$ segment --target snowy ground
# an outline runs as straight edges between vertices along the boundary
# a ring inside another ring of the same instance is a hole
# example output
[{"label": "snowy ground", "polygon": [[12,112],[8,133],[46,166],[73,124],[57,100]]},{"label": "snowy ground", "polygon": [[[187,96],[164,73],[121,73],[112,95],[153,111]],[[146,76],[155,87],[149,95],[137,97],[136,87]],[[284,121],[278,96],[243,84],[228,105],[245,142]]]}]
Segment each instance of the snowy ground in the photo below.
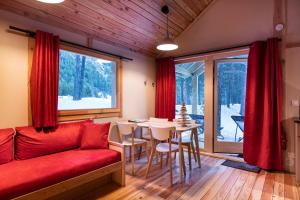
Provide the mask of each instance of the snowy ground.
[{"label": "snowy ground", "polygon": [[71,96],[59,96],[58,101],[58,109],[61,110],[65,110],[84,109],[90,109],[107,108],[111,108],[111,97],[109,96],[106,98],[98,98],[94,97],[82,98],[81,100],[77,101],[73,101],[73,97]]},{"label": "snowy ground", "polygon": [[[235,133],[237,125],[236,124],[232,119],[231,116],[233,115],[240,116],[239,112],[240,108],[240,104],[235,104],[230,106],[230,108],[229,108],[225,105],[221,105],[221,127],[224,127],[221,131],[221,133],[224,137],[224,139],[218,138],[219,141],[229,141],[234,142],[235,140]],[[198,105],[197,110],[197,114],[204,115],[204,106],[202,105]],[[243,133],[238,127],[237,132],[237,140],[241,137],[243,137]],[[187,111],[188,113],[192,113],[192,105],[186,105]],[[203,142],[204,138],[204,134],[200,134],[200,140],[203,141],[199,145],[204,146]],[[181,106],[182,105],[176,105],[176,110],[179,111]]]}]

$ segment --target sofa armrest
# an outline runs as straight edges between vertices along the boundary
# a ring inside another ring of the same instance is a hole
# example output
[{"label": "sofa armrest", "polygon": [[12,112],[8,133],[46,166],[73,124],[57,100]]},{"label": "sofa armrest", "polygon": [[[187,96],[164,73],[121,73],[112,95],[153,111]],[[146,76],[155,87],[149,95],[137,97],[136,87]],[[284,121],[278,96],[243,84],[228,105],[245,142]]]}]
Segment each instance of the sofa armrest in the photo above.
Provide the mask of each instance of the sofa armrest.
[{"label": "sofa armrest", "polygon": [[125,186],[125,165],[126,161],[125,152],[125,146],[120,143],[112,141],[109,141],[109,149],[117,151],[121,153],[121,155],[122,169],[114,173],[113,173],[112,177],[113,181],[122,186]]}]

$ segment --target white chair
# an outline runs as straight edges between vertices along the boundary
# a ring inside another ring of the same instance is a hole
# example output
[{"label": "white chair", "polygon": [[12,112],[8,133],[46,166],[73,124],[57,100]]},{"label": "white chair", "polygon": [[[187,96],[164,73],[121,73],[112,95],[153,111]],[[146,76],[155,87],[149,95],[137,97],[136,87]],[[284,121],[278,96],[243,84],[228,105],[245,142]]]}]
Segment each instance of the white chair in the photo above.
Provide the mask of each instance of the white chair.
[{"label": "white chair", "polygon": [[[160,123],[164,123],[168,122],[168,119],[166,118],[158,118],[150,117],[148,122],[160,124]],[[151,139],[150,132],[149,134],[149,129],[147,129],[147,133],[146,134],[143,132],[143,128],[142,131],[142,138],[148,141],[152,140]],[[142,148],[141,146],[139,152],[139,156],[138,158],[140,159],[142,152]],[[147,151],[147,149],[144,150]]]},{"label": "white chair", "polygon": [[[157,124],[161,123],[165,123],[169,121],[168,120],[167,118],[158,118],[150,117],[148,122],[155,123],[159,123]],[[149,130],[147,134],[143,134],[142,132],[142,138],[150,141],[151,137],[149,133]]]},{"label": "white chair", "polygon": [[[171,143],[172,136],[176,129],[175,127],[169,127],[161,125],[154,125],[156,126],[151,126],[149,127],[151,136],[151,143],[152,143],[151,147],[151,151],[149,160],[146,172],[146,177],[147,179],[152,163],[153,157],[156,152],[160,154],[161,156],[161,168],[162,166],[162,156],[165,152],[168,155],[170,168],[170,182],[172,186],[173,184],[172,169],[172,155],[171,157],[172,152],[176,152],[179,151],[179,146]],[[155,144],[155,140],[159,141],[160,143]],[[184,160],[183,158],[180,162],[184,164]]]},{"label": "white chair", "polygon": [[[183,137],[181,143],[182,145],[187,147],[188,154],[189,166],[189,170],[193,169],[192,168],[191,157],[191,150],[192,152],[196,163],[197,161],[196,151],[195,149],[194,142],[194,138],[192,133],[190,133],[190,137],[189,138]],[[175,133],[173,140],[172,138],[172,143],[177,144],[179,143],[179,140],[176,134]],[[196,122],[195,120],[191,120],[191,124],[196,124]],[[172,120],[176,123],[177,121],[177,119]],[[175,153],[175,159],[176,157],[176,151]]]},{"label": "white chair", "polygon": [[[135,130],[136,126],[134,123],[128,122],[117,122],[118,130],[119,135],[120,143],[126,147],[130,147],[131,160],[132,166],[132,175],[135,175],[134,165],[135,157],[134,158],[135,150],[135,146],[144,146],[145,149],[147,149],[147,141],[139,138],[135,138]],[[148,151],[146,151],[146,154],[148,160]]]}]

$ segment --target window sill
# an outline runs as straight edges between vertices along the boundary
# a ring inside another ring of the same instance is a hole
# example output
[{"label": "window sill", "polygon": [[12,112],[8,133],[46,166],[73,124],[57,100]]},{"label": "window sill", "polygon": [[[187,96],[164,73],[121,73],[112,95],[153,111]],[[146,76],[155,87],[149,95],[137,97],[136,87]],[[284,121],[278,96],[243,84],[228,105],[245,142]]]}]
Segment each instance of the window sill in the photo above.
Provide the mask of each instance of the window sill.
[{"label": "window sill", "polygon": [[111,112],[93,113],[89,113],[75,114],[71,115],[59,114],[58,119],[59,122],[72,121],[81,120],[90,119],[103,118],[118,117],[122,117],[122,113],[119,111],[115,112]]}]

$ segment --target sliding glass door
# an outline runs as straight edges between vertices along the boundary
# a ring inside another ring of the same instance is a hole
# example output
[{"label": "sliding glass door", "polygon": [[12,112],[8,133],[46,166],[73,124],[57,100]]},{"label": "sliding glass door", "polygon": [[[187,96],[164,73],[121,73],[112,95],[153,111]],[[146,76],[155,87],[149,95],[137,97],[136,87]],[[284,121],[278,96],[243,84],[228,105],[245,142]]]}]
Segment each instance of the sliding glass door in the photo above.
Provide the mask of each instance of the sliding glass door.
[{"label": "sliding glass door", "polygon": [[[201,124],[201,126],[198,130],[199,138],[199,144],[200,148],[204,148],[204,75],[205,69],[204,62],[200,61],[195,62],[191,62],[187,63],[177,64],[175,69],[176,73],[176,116],[178,119],[179,115],[180,108],[183,102],[186,104],[188,114],[190,118],[196,121],[196,123]],[[188,137],[190,133],[186,133],[183,137]]]},{"label": "sliding glass door", "polygon": [[243,140],[244,122],[245,100],[246,84],[247,58],[233,57],[215,61],[214,70],[214,152],[238,153],[242,153]]}]

